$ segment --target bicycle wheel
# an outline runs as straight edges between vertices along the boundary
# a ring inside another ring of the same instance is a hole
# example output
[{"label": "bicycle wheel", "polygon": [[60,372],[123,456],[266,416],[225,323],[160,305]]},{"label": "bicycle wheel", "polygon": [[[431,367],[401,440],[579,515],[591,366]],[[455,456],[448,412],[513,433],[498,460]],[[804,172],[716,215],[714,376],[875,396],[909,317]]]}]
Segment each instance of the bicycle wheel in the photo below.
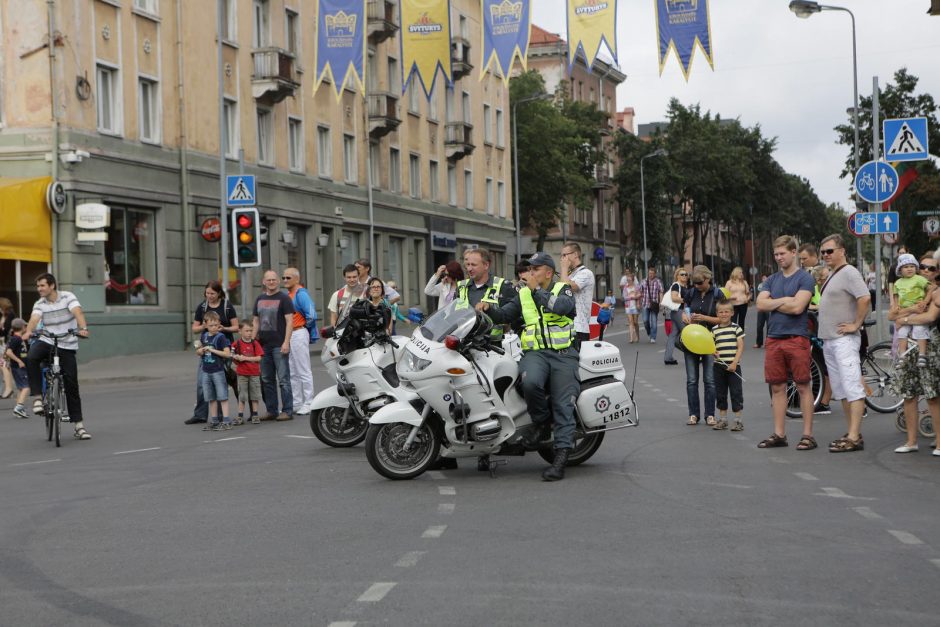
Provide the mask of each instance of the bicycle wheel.
[{"label": "bicycle wheel", "polygon": [[898,409],[903,404],[903,399],[895,395],[890,388],[889,384],[895,375],[895,368],[891,342],[884,341],[869,348],[863,366],[863,376],[866,388],[871,392],[865,399],[866,405],[873,410],[882,413],[890,413]]},{"label": "bicycle wheel", "polygon": [[[795,384],[792,380],[788,380],[786,390],[786,415],[791,418],[798,418],[802,417],[802,412],[800,402],[800,395]],[[811,376],[811,385],[814,407],[819,403],[823,392],[822,372],[816,358],[814,356],[811,360],[810,370]]]},{"label": "bicycle wheel", "polygon": [[64,392],[62,380],[57,377],[54,401],[54,409],[52,412],[52,420],[54,424],[53,428],[56,447],[60,447],[60,428],[62,419],[66,412],[66,405],[64,396]]},{"label": "bicycle wheel", "polygon": [[55,398],[54,393],[57,388],[57,382],[49,376],[45,389],[45,394],[43,398],[43,416],[44,414],[47,441],[52,441],[54,434],[54,424],[55,420],[52,406]]}]

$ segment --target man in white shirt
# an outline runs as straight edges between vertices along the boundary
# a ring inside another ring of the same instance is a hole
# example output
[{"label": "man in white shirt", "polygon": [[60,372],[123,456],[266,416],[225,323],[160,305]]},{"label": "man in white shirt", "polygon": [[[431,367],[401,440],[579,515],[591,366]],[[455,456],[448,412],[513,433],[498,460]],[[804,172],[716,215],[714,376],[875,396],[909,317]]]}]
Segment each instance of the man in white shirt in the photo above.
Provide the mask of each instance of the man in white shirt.
[{"label": "man in white shirt", "polygon": [[595,286],[595,277],[592,271],[582,264],[582,252],[578,243],[568,242],[563,246],[561,256],[561,270],[560,279],[571,287],[576,301],[576,314],[574,319],[575,337],[575,346],[579,351],[581,343],[590,339],[590,322],[592,302]]},{"label": "man in white shirt", "polygon": [[349,264],[343,268],[343,274],[345,285],[341,288],[332,294],[328,307],[330,314],[330,326],[335,326],[346,314],[351,304],[363,297],[363,293],[362,286],[359,282],[359,272],[355,265]]}]

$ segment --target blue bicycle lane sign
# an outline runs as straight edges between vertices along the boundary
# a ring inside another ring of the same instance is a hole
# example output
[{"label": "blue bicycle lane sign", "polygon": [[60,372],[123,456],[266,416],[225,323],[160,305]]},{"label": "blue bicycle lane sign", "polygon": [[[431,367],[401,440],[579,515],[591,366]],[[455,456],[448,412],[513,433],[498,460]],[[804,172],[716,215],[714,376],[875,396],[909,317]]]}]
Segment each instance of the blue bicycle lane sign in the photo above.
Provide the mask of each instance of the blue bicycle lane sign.
[{"label": "blue bicycle lane sign", "polygon": [[899,176],[895,168],[890,164],[883,161],[869,161],[860,167],[855,176],[855,188],[859,198],[870,203],[883,203],[891,199],[897,191],[899,180]]}]

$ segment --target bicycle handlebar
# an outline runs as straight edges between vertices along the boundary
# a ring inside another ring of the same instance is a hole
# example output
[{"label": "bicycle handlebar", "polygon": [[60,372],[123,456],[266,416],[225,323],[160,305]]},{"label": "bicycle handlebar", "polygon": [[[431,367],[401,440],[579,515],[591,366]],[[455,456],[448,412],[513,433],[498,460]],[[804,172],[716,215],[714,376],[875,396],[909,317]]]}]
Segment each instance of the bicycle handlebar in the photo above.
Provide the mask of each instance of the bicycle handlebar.
[{"label": "bicycle handlebar", "polygon": [[81,337],[78,329],[70,329],[65,332],[61,334],[54,334],[50,332],[45,329],[37,329],[34,334],[53,339],[59,340],[71,336]]}]

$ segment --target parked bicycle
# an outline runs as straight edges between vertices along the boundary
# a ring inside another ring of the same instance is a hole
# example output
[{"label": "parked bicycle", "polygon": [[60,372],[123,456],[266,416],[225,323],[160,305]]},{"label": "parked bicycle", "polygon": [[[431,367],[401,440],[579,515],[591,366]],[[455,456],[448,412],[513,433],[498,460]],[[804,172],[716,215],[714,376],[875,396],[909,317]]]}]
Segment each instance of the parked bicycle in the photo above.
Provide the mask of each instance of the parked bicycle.
[{"label": "parked bicycle", "polygon": [[[935,437],[935,430],[932,420],[932,416],[926,403],[926,399],[922,396],[918,398],[917,410],[918,412],[918,431],[920,435],[926,438],[931,438]],[[906,421],[903,406],[897,409],[896,414],[895,426],[901,433],[907,433]]]},{"label": "parked bicycle", "polygon": [[56,447],[60,447],[60,424],[68,414],[64,390],[65,386],[64,377],[60,364],[59,351],[59,340],[72,336],[80,337],[77,329],[71,329],[61,334],[54,334],[44,329],[39,329],[34,333],[53,340],[48,366],[44,371],[44,381],[42,401],[47,440],[55,442]]}]

